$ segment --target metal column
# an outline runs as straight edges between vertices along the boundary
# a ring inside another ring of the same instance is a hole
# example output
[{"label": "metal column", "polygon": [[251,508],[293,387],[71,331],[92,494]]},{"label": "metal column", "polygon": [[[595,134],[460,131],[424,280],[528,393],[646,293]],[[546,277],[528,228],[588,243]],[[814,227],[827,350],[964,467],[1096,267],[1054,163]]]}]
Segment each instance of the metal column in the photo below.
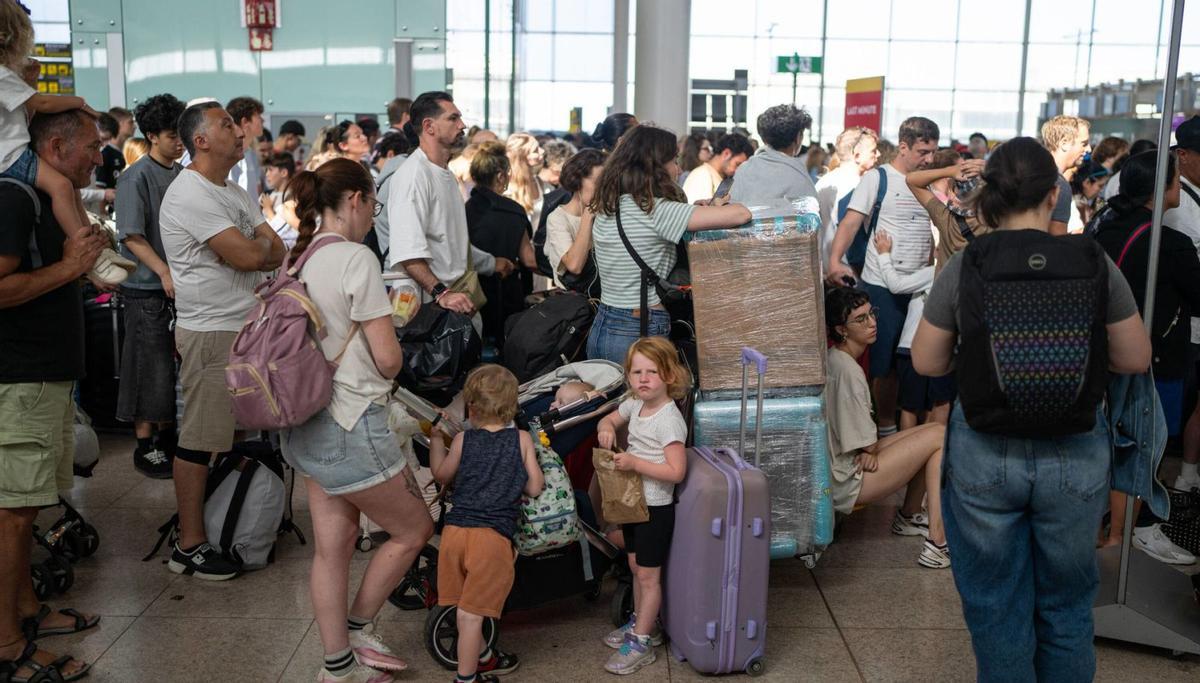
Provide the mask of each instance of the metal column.
[{"label": "metal column", "polygon": [[[1140,552],[1131,552],[1134,498],[1129,495],[1126,510],[1126,518],[1121,547],[1101,550],[1098,554],[1101,575],[1100,588],[1093,608],[1096,636],[1168,649],[1173,651],[1200,654],[1200,607],[1195,602],[1190,578]],[[1158,143],[1157,168],[1146,291],[1143,308],[1145,329],[1150,332],[1152,326],[1166,184],[1166,173],[1177,80],[1184,0],[1173,0],[1172,24]]]},{"label": "metal column", "polygon": [[1032,0],[1026,0],[1020,76],[1018,107],[1016,129],[1017,136],[1023,135],[1023,124],[1025,104],[1030,29],[1030,25]]}]

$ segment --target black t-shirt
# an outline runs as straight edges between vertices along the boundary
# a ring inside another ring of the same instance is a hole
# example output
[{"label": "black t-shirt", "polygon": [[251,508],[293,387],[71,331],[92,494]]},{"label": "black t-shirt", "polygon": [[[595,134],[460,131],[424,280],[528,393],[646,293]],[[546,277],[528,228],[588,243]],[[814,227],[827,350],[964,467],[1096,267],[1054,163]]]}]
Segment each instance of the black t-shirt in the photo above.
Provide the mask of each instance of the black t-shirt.
[{"label": "black t-shirt", "polygon": [[96,170],[95,175],[96,183],[104,188],[109,189],[115,188],[117,178],[124,169],[126,164],[122,152],[112,145],[105,145],[101,150],[103,163]]},{"label": "black t-shirt", "polygon": [[[0,309],[0,383],[71,381],[81,379],[84,373],[84,331],[82,295],[77,281],[72,281],[21,305]],[[21,257],[17,272],[22,273],[34,270],[29,248],[31,232],[35,236],[43,266],[62,261],[65,234],[55,220],[48,195],[38,192],[41,205],[41,222],[36,221],[33,201],[23,189],[9,183],[0,184],[0,255]]]}]

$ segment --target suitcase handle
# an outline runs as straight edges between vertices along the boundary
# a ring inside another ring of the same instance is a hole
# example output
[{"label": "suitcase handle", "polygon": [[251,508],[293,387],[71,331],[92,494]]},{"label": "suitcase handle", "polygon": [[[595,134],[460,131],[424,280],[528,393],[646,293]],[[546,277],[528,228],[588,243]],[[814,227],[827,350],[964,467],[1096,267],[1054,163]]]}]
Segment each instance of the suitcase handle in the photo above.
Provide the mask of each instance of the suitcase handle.
[{"label": "suitcase handle", "polygon": [[756,366],[758,377],[758,384],[756,400],[755,449],[754,463],[757,468],[760,464],[763,415],[764,387],[764,378],[767,368],[767,358],[755,349],[748,347],[743,347],[741,351],[742,375],[741,417],[740,423],[738,452],[745,454],[745,437],[747,417],[749,381],[749,367],[752,363]]}]

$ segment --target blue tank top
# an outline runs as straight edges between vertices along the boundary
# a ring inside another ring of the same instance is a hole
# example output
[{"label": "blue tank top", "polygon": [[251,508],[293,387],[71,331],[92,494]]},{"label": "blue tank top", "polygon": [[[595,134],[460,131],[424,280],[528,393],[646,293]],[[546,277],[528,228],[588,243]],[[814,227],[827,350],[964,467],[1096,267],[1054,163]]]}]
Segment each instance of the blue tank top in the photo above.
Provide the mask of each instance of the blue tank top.
[{"label": "blue tank top", "polygon": [[520,510],[520,501],[528,476],[522,459],[519,429],[509,428],[497,432],[475,429],[464,432],[461,457],[451,498],[452,507],[446,516],[446,523],[454,526],[491,528],[510,540],[515,537]]}]

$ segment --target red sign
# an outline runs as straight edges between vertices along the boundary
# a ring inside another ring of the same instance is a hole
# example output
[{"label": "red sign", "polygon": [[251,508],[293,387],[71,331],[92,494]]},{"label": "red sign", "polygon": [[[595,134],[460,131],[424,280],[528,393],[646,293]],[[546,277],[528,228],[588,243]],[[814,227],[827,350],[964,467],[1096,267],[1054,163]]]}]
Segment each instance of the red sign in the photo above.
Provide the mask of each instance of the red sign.
[{"label": "red sign", "polygon": [[245,0],[245,24],[247,28],[274,28],[276,25],[276,4],[275,0]]},{"label": "red sign", "polygon": [[844,124],[845,129],[861,125],[877,132],[882,128],[882,105],[884,78],[876,77],[847,80],[845,105]]}]

